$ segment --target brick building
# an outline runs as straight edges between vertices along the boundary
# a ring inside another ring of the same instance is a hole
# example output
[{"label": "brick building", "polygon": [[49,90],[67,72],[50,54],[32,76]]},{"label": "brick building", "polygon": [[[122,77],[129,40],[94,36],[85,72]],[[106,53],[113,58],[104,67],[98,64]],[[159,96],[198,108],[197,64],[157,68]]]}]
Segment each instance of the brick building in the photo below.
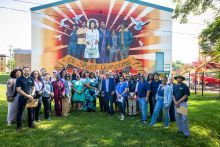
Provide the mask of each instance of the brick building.
[{"label": "brick building", "polygon": [[15,67],[19,67],[24,68],[22,67],[26,66],[31,68],[31,50],[25,50],[17,49],[19,50],[15,50],[14,54],[15,60]]}]

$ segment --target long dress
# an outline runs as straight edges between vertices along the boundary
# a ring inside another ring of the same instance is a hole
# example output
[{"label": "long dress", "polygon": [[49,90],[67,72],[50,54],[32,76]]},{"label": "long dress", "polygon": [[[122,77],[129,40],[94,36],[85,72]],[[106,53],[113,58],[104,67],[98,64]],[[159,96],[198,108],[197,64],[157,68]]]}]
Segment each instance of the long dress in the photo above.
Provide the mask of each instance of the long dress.
[{"label": "long dress", "polygon": [[[84,107],[84,111],[88,112],[92,111],[96,111],[96,96],[95,89],[86,87],[85,91],[84,95],[85,93],[85,100]],[[96,79],[92,79],[88,78],[86,79],[86,83],[93,87],[97,87],[96,88],[98,87],[98,82],[97,84]]]},{"label": "long dress", "polygon": [[[83,82],[80,80],[76,81],[78,80],[74,80],[72,81],[73,85],[73,88],[80,92],[84,91],[83,90],[83,86],[84,88]],[[72,101],[75,102],[84,102],[84,94],[83,93],[79,94],[76,92],[75,91],[72,97]]]},{"label": "long dress", "polygon": [[73,56],[77,55],[76,54],[77,40],[76,30],[73,30],[70,35],[70,41],[68,46],[68,50],[67,54]]},{"label": "long dress", "polygon": [[87,42],[91,43],[88,45],[87,43],[86,46],[84,56],[84,58],[99,58],[100,56],[99,50],[98,48],[98,44],[99,43],[95,44],[96,40],[99,41],[99,31],[96,29],[93,30],[89,29],[86,34],[86,42]]}]

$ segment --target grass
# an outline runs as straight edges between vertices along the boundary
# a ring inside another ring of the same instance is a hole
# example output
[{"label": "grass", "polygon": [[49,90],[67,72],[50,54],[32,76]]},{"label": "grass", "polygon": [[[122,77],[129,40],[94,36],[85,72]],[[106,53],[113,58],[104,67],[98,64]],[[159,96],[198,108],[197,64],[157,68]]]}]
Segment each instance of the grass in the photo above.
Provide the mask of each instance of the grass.
[{"label": "grass", "polygon": [[0,73],[0,84],[4,84],[8,81],[6,80],[9,79],[9,74],[5,73]]},{"label": "grass", "polygon": [[151,146],[216,146],[220,146],[220,100],[216,94],[205,94],[204,97],[192,95],[189,101],[189,111],[190,129],[191,135],[189,139],[184,139],[182,135],[176,133],[177,129],[175,123],[172,123],[170,129],[164,129],[162,123],[158,124],[152,128],[140,124],[138,117],[125,118],[125,121],[120,121],[117,115],[110,117],[100,112],[92,113],[86,113],[82,112],[76,113],[72,113],[67,117],[63,117],[59,118],[52,116],[53,122],[42,121],[36,124],[38,128],[32,129],[27,128],[27,118],[25,122],[23,130],[20,132],[15,132],[15,125],[10,127],[6,126],[7,104],[5,97],[5,86],[1,85],[0,88],[0,142],[1,146],[74,146]]}]

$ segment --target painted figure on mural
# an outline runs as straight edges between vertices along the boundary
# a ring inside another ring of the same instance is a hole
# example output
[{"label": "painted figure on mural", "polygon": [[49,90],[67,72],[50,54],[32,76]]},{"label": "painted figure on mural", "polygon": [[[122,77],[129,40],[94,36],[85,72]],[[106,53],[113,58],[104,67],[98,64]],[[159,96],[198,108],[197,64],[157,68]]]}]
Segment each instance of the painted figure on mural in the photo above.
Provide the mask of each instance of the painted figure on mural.
[{"label": "painted figure on mural", "polygon": [[77,29],[77,25],[75,24],[74,23],[72,31],[70,35],[70,39],[68,47],[68,51],[67,54],[73,56],[77,55],[76,54],[77,44],[77,33],[76,35]]},{"label": "painted figure on mural", "polygon": [[88,28],[89,28],[86,34],[86,46],[84,54],[84,58],[88,59],[88,62],[93,63],[95,63],[97,58],[100,58],[100,55],[98,47],[99,39],[99,32],[97,28],[98,27],[98,23],[96,19],[90,19],[88,22]]},{"label": "painted figure on mural", "polygon": [[77,30],[77,47],[76,58],[83,60],[84,60],[84,54],[86,46],[86,34],[88,30],[87,26],[86,28],[86,23],[84,20],[82,23],[82,27]]},{"label": "painted figure on mural", "polygon": [[109,30],[106,27],[106,25],[104,21],[101,21],[101,22],[99,30],[99,51],[101,55],[99,59],[97,59],[97,62],[100,63],[108,63],[109,61],[109,57],[110,43],[110,39],[111,35]]},{"label": "painted figure on mural", "polygon": [[118,42],[118,35],[117,35],[115,30],[112,30],[110,41],[110,53],[109,58],[110,62],[112,62],[119,61],[119,57],[120,53]]}]

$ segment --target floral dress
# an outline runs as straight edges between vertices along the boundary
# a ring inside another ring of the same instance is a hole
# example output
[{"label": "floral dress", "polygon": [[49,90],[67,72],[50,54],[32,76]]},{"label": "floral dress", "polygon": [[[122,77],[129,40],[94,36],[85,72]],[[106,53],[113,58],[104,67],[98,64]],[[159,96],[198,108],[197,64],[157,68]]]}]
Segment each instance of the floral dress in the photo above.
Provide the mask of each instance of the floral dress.
[{"label": "floral dress", "polygon": [[[94,88],[90,88],[86,87],[85,90],[84,94],[85,98],[84,109],[84,111],[88,112],[92,111],[96,111],[96,95],[95,90]],[[88,78],[86,79],[86,83],[93,87],[97,88],[98,87],[98,83],[97,83],[96,79],[92,79]]]}]

